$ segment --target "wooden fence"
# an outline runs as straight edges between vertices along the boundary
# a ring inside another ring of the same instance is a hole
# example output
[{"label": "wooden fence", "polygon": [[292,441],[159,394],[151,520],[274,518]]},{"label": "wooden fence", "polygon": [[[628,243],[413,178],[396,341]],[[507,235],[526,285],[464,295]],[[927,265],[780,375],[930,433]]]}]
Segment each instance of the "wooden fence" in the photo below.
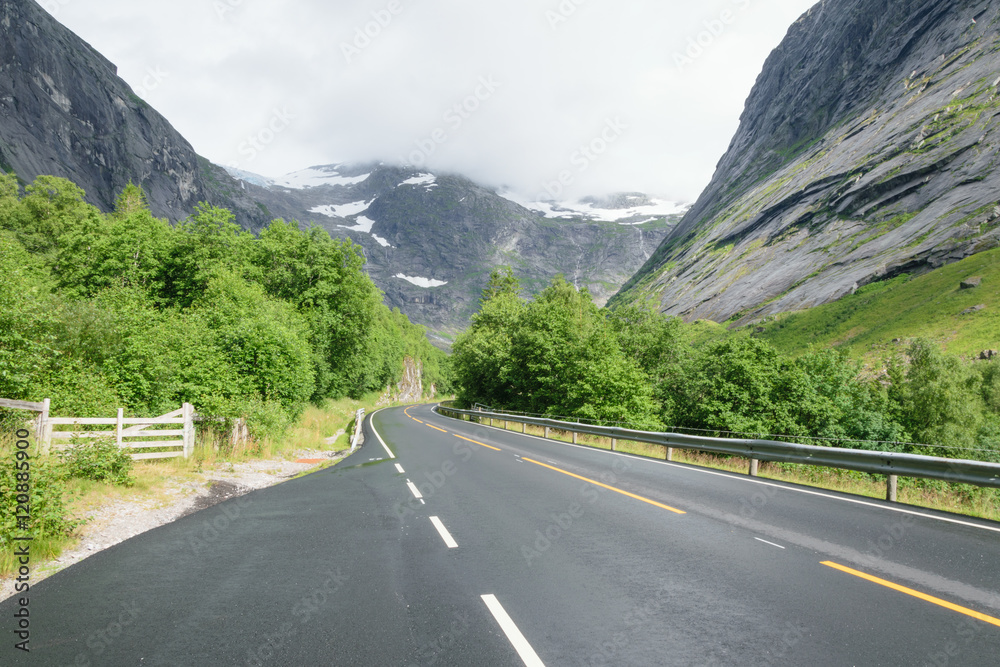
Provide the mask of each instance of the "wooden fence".
[{"label": "wooden fence", "polygon": [[[185,403],[181,409],[154,418],[125,418],[123,409],[119,408],[116,418],[57,418],[49,416],[50,398],[38,403],[0,398],[0,408],[30,411],[40,413],[34,421],[36,440],[40,445],[43,454],[49,454],[53,447],[53,441],[57,441],[55,449],[62,449],[68,446],[59,442],[77,438],[89,438],[110,437],[119,447],[138,450],[147,449],[171,449],[164,452],[140,452],[132,454],[134,460],[168,458],[182,456],[188,458],[193,454],[195,437],[195,422],[226,424],[228,420],[224,418],[203,417],[196,414],[190,404]],[[233,419],[228,435],[231,445],[243,444],[251,439],[245,418]],[[53,426],[104,426],[113,428],[87,431],[80,428],[55,430]],[[152,428],[173,425],[177,428]]]},{"label": "wooden fence", "polygon": [[[123,409],[119,407],[116,418],[58,418],[49,416],[50,398],[38,403],[5,399],[0,399],[0,408],[39,412],[39,417],[35,421],[36,439],[44,455],[50,454],[54,441],[64,441],[76,438],[111,438],[118,447],[136,450],[165,449],[170,451],[132,453],[132,458],[136,460],[169,458],[181,456],[188,458],[193,454],[195,437],[194,422],[195,414],[192,404],[184,403],[181,409],[154,418],[125,418]],[[54,426],[113,426],[114,430],[108,429],[85,431],[79,428],[66,430],[54,430]],[[55,449],[64,449],[66,444],[56,444]],[[180,428],[152,428],[173,425]]]},{"label": "wooden fence", "polygon": [[[181,456],[188,458],[193,454],[195,434],[193,421],[195,415],[192,404],[185,403],[181,409],[153,418],[125,418],[120,407],[115,418],[48,418],[45,422],[40,443],[43,454],[48,454],[53,446],[53,440],[69,440],[73,438],[90,438],[111,437],[118,447],[137,450],[148,449],[169,449],[169,451],[132,453],[132,458],[136,460],[170,458]],[[76,429],[55,431],[52,426],[114,426],[114,430],[83,431]],[[151,427],[177,425],[181,428],[155,429]],[[56,449],[63,449],[66,445],[56,445]]]}]

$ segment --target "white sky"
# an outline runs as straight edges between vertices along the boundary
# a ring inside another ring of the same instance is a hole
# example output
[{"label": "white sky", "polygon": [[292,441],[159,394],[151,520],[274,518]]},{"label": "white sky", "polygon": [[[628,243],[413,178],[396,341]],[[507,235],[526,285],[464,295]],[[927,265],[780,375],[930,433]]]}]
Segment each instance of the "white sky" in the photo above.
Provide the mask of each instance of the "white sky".
[{"label": "white sky", "polygon": [[[530,198],[560,193],[563,198],[633,190],[692,203],[707,183],[735,131],[746,98],[768,54],[814,0],[512,0],[486,3],[469,0],[142,0],[39,0],[39,4],[119,66],[119,74],[210,160],[272,177],[314,165],[348,161],[405,161],[432,171],[456,171],[488,185],[509,187]],[[698,39],[704,46],[682,65],[679,60]]]}]

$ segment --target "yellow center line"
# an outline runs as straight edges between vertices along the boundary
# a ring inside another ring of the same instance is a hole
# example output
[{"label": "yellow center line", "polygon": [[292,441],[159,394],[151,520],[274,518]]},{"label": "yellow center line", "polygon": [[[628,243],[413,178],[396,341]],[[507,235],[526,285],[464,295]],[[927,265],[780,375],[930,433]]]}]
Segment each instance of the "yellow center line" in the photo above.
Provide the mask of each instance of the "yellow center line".
[{"label": "yellow center line", "polygon": [[425,425],[429,426],[429,427],[444,433],[449,433],[445,430],[437,427],[428,423],[425,423]]},{"label": "yellow center line", "polygon": [[909,588],[850,568],[830,561],[825,561],[821,564],[906,594],[945,608],[1000,627],[1000,619],[972,610]]},{"label": "yellow center line", "polygon": [[602,483],[585,477],[580,476],[558,468],[524,457],[522,457],[522,460],[544,467],[598,486],[667,510],[679,514],[686,514],[686,512],[660,503],[652,500]]},{"label": "yellow center line", "polygon": [[456,434],[455,437],[459,438],[478,445],[497,451],[502,451],[501,449],[496,447],[479,442]]}]

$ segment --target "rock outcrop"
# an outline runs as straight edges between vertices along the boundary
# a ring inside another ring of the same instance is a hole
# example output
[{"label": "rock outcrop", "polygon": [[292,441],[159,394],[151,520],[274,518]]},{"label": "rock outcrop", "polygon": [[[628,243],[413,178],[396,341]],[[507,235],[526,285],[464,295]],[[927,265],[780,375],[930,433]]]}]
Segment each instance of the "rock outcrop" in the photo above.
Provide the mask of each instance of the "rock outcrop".
[{"label": "rock outcrop", "polygon": [[85,190],[89,202],[105,210],[112,208],[118,195],[129,181],[142,186],[155,214],[175,221],[185,218],[198,202],[205,201],[233,210],[242,226],[254,230],[268,221],[265,212],[247,196],[239,184],[222,169],[199,157],[189,143],[158,113],[145,102],[117,75],[117,67],[61,24],[31,0],[0,0],[0,170],[16,173],[22,182],[30,183],[37,175],[53,175],[69,179]]},{"label": "rock outcrop", "polygon": [[663,311],[690,319],[748,322],[769,314],[805,308],[834,300],[864,284],[902,273],[919,273],[998,245],[1000,234],[1000,90],[1000,6],[986,0],[823,0],[799,19],[767,60],[747,103],[738,129],[712,180],[696,204],[612,303],[654,297]]}]

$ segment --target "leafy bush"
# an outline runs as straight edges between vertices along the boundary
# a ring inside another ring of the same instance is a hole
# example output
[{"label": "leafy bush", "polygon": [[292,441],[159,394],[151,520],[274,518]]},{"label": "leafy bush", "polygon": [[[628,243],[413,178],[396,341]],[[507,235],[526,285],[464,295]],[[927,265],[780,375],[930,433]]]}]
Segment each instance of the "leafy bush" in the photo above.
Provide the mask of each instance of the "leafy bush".
[{"label": "leafy bush", "polygon": [[119,486],[131,487],[135,482],[131,474],[134,462],[127,450],[120,448],[108,437],[83,440],[74,437],[70,448],[59,453],[66,475],[70,477],[108,483]]},{"label": "leafy bush", "polygon": [[[67,536],[81,523],[68,518],[64,497],[67,493],[63,476],[58,468],[47,461],[38,459],[29,461],[30,469],[30,478],[25,477],[25,472],[18,469],[18,463],[12,454],[6,451],[0,464],[0,546],[5,547],[12,543],[14,537],[27,534],[35,538]],[[29,495],[31,520],[28,526],[18,526],[17,520],[18,508],[18,496],[24,493],[25,483],[30,487]]]}]

